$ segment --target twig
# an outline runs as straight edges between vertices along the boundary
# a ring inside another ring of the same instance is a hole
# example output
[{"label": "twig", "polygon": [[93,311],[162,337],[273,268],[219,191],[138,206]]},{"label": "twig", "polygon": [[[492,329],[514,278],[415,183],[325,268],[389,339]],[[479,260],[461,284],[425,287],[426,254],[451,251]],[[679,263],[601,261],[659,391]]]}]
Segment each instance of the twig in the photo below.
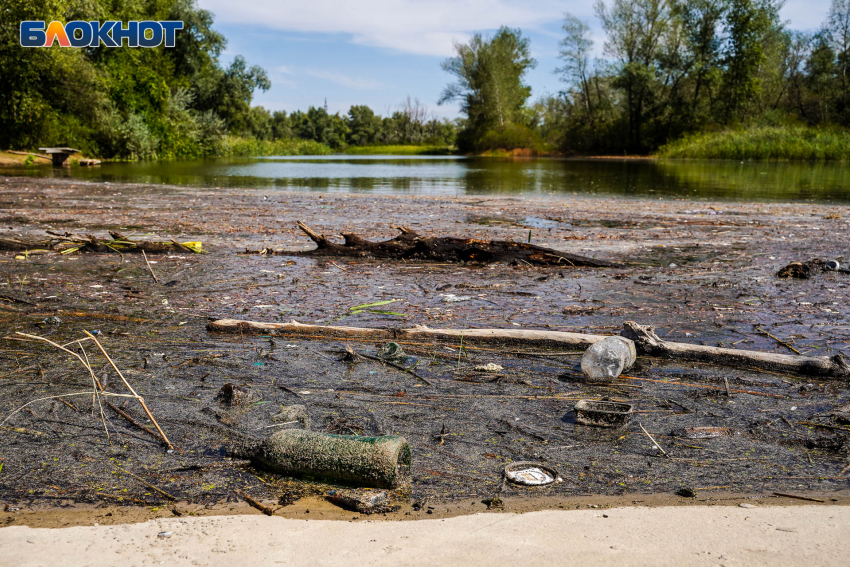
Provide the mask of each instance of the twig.
[{"label": "twig", "polygon": [[105,403],[114,411],[124,418],[129,422],[154,437],[159,439],[159,435],[150,429],[143,425],[137,422],[136,420],[116,406],[109,402]]},{"label": "twig", "polygon": [[80,410],[78,408],[69,402],[60,397],[56,398],[62,403],[64,404],[79,414]]},{"label": "twig", "polygon": [[83,332],[92,339],[97,346],[121,379],[126,387],[139,402],[150,420],[153,423],[162,439],[171,451],[174,447],[165,434],[146,405],[144,399],[140,396],[136,392],[126,379],[97,339],[92,334],[87,331]]},{"label": "twig", "polygon": [[155,282],[156,283],[158,283],[158,279],[155,274],[149,262],[145,252],[146,251],[142,250],[143,256],[146,263],[147,267]]},{"label": "twig", "polygon": [[726,397],[729,398],[731,397],[730,392],[729,383],[728,378],[724,376],[724,381],[726,392]]},{"label": "twig", "polygon": [[791,494],[778,492],[772,493],[777,496],[808,501],[823,503],[825,502],[825,500]]},{"label": "twig", "polygon": [[645,429],[640,422],[638,424],[643,432],[650,440],[653,444],[666,458],[671,458],[666,452]]},{"label": "twig", "polygon": [[264,514],[268,516],[274,516],[274,510],[269,507],[264,505],[258,501],[254,499],[238,489],[234,489],[234,493],[235,493],[241,497],[250,505],[255,508],[259,510]]},{"label": "twig", "polygon": [[413,371],[398,364],[382,359],[378,357],[366,354],[361,353],[357,353],[359,356],[385,364],[389,365],[395,368],[411,375],[421,381],[425,384],[429,386],[434,386],[431,382],[419,375]]},{"label": "twig", "polygon": [[146,486],[162,495],[168,499],[177,502],[178,498],[153,485],[137,475],[121,467],[114,463],[112,463],[114,467],[139,481]]},{"label": "twig", "polygon": [[780,339],[768,332],[764,330],[760,327],[756,327],[757,331],[771,338],[781,345],[787,348],[800,356],[801,352],[796,349],[786,342]]}]

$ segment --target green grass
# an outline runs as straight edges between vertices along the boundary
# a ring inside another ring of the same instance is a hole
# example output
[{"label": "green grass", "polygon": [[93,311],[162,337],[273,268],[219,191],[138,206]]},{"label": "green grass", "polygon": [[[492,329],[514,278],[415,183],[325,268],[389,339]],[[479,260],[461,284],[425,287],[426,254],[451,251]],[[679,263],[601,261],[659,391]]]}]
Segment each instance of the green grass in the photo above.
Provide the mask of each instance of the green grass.
[{"label": "green grass", "polygon": [[834,160],[841,161],[850,160],[850,131],[837,128],[826,129],[794,126],[783,127],[760,127],[694,134],[670,143],[659,149],[658,156],[664,158],[759,160],[798,160],[819,161]]},{"label": "green grass", "polygon": [[342,151],[343,153],[353,155],[450,155],[454,153],[454,148],[446,146],[425,146],[403,145],[388,145],[386,146],[351,146]]},{"label": "green grass", "polygon": [[308,155],[328,155],[333,152],[330,147],[315,141],[295,139],[275,140],[262,140],[234,137],[227,137],[217,155],[221,157],[238,157]]}]

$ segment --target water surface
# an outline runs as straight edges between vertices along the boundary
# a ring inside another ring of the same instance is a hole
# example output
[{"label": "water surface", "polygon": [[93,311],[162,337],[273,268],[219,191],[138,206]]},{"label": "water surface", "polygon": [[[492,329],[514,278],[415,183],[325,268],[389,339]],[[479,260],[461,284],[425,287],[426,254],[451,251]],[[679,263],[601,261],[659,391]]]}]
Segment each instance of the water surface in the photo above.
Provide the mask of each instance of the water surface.
[{"label": "water surface", "polygon": [[141,183],[217,187],[273,188],[325,192],[450,195],[476,195],[509,194],[519,196],[580,194],[621,195],[635,197],[677,197],[693,199],[776,201],[805,201],[850,203],[850,168],[843,163],[778,163],[723,161],[649,160],[584,160],[547,158],[521,159],[439,156],[350,156],[341,155],[253,158],[224,158],[198,161],[110,163],[91,168],[52,169],[49,165],[4,169],[0,174],[69,177],[102,182]]}]

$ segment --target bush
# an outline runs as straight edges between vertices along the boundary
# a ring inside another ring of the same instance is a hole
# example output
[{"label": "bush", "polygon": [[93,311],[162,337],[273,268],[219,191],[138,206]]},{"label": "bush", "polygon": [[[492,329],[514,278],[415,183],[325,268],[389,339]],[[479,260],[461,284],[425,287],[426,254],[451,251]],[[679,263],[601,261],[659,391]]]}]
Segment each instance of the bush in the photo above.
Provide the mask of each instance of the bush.
[{"label": "bush", "polygon": [[474,144],[476,151],[481,152],[496,151],[501,150],[510,151],[520,149],[530,150],[535,153],[540,153],[545,151],[545,146],[539,135],[528,127],[517,124],[507,124],[489,130],[480,137],[478,141]]},{"label": "bush", "polygon": [[261,140],[250,138],[231,137],[224,140],[221,150],[217,155],[235,157],[305,155],[327,155],[331,153],[331,148],[316,141],[295,139],[269,140]]},{"label": "bush", "polygon": [[658,153],[659,157],[671,158],[725,159],[748,160],[805,160],[814,161],[837,160],[843,161],[850,159],[850,131],[840,128],[831,128],[825,129],[808,127],[784,126],[782,127],[759,127],[694,134],[663,146]]}]

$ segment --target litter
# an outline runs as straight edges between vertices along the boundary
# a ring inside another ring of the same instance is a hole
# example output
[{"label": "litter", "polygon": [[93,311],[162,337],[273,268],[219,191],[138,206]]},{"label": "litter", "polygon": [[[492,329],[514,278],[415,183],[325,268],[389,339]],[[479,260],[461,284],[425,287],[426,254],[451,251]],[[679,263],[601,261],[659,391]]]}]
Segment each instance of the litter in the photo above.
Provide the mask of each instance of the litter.
[{"label": "litter", "polygon": [[473,371],[480,372],[499,372],[503,370],[503,366],[493,363],[488,363],[481,365],[477,365],[472,368]]},{"label": "litter", "polygon": [[636,358],[635,342],[622,337],[611,336],[589,347],[581,358],[581,368],[587,379],[594,382],[608,382],[619,376],[625,370],[632,366]]},{"label": "litter", "polygon": [[516,462],[505,466],[504,473],[506,478],[515,483],[530,486],[541,486],[550,484],[558,480],[562,480],[556,470],[543,464],[532,462]]},{"label": "litter", "polygon": [[576,422],[583,425],[599,427],[621,427],[630,421],[633,410],[633,406],[630,404],[617,402],[586,400],[579,400],[573,409],[576,413]]},{"label": "litter", "polygon": [[237,448],[232,453],[250,458],[258,465],[278,473],[294,476],[303,476],[343,482],[356,485],[383,488],[396,488],[408,482],[410,473],[411,457],[410,447],[404,438],[396,436],[369,437],[361,436],[347,436],[309,432],[297,429],[287,429],[273,434],[257,447]]},{"label": "litter", "polygon": [[399,506],[390,506],[388,493],[386,491],[366,490],[333,490],[328,495],[328,499],[332,502],[342,507],[367,515],[377,513],[382,513],[391,512],[399,509]]},{"label": "litter", "polygon": [[462,302],[467,301],[474,298],[471,296],[458,296],[454,294],[443,294],[442,297],[442,301],[446,303]]},{"label": "litter", "polygon": [[677,437],[692,439],[706,439],[719,437],[729,435],[731,429],[723,427],[707,427],[692,427],[674,430],[672,434]]},{"label": "litter", "polygon": [[392,362],[398,364],[403,364],[408,357],[401,347],[396,342],[389,342],[382,346],[377,357],[384,361]]}]

